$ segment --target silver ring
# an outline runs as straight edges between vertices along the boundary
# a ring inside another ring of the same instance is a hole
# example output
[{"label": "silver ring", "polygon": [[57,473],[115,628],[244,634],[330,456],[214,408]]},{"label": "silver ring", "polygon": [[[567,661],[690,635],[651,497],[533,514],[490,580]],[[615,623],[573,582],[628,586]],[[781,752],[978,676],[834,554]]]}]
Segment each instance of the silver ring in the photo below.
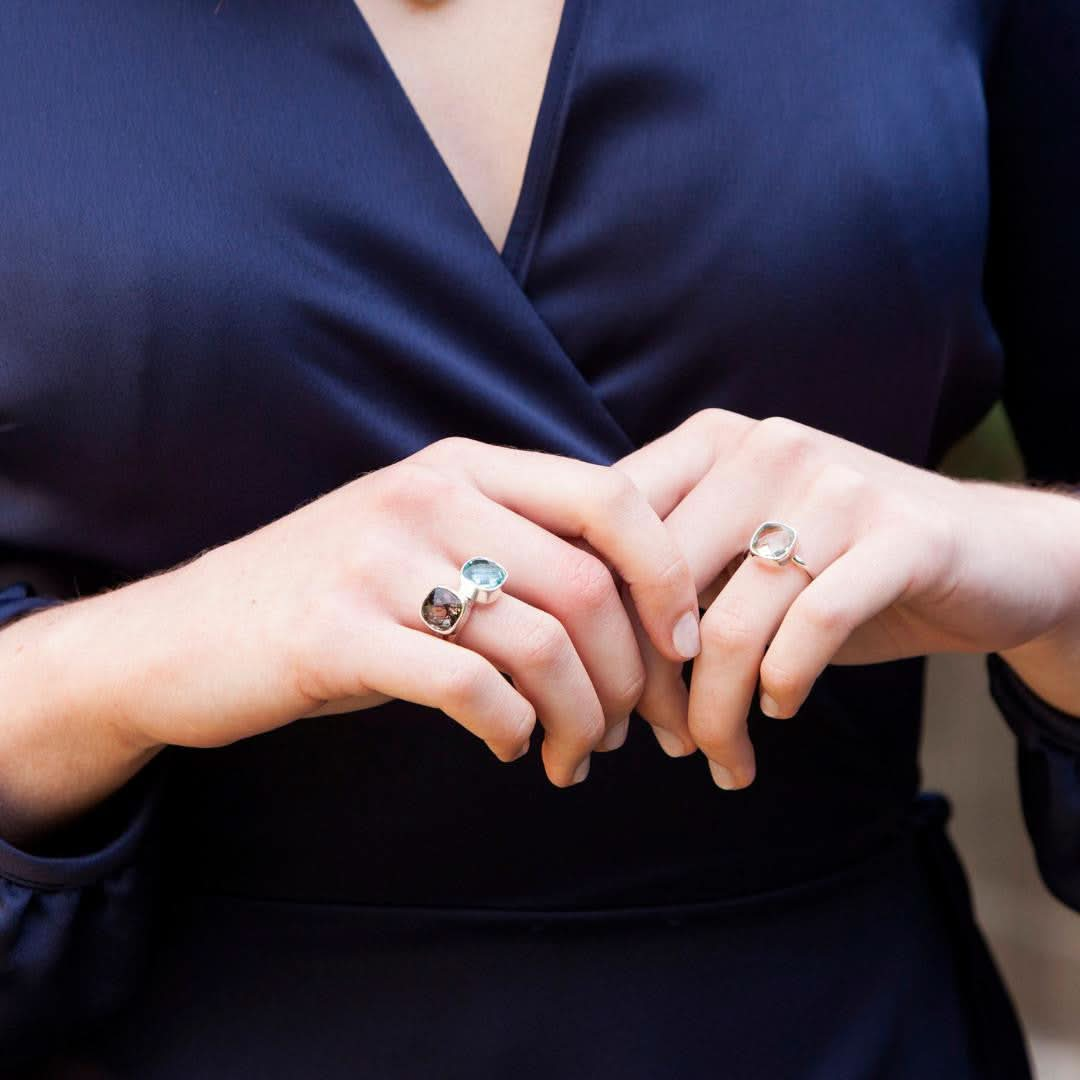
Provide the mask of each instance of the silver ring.
[{"label": "silver ring", "polygon": [[800,567],[812,579],[813,575],[807,565],[795,551],[798,535],[796,530],[786,523],[769,520],[761,523],[755,530],[748,544],[748,555],[782,566],[789,561]]},{"label": "silver ring", "polygon": [[497,599],[508,576],[508,571],[496,561],[486,556],[474,556],[464,562],[460,570],[460,580],[457,588],[437,584],[428,592],[420,606],[420,618],[431,631],[449,640],[457,634],[466,622],[475,604],[486,605]]},{"label": "silver ring", "polygon": [[502,587],[508,577],[508,571],[495,560],[485,556],[474,556],[465,561],[460,570],[460,592],[480,604],[491,603],[500,595]]}]

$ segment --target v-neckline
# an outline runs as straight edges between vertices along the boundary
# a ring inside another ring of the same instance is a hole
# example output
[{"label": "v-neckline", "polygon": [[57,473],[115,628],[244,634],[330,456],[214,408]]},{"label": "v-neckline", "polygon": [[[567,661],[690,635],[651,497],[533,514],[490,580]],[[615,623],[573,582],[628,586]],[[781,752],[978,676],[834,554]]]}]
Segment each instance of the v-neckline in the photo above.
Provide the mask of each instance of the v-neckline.
[{"label": "v-neckline", "polygon": [[404,111],[440,178],[466,216],[479,239],[506,267],[519,283],[523,281],[534,249],[541,215],[557,154],[557,146],[569,104],[571,75],[580,37],[586,0],[564,0],[547,73],[528,150],[522,179],[502,250],[494,243],[443,156],[356,0],[340,0],[351,11],[353,19],[374,57],[379,71]]}]

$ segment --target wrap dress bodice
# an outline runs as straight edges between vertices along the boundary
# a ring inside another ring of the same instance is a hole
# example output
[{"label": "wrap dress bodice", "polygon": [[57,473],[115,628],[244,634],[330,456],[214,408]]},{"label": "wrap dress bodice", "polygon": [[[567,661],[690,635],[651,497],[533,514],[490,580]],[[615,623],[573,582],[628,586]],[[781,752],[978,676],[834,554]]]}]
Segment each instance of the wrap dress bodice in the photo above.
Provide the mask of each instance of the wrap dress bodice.
[{"label": "wrap dress bodice", "polygon": [[[1080,381],[1076,288],[1080,281],[1080,12],[1065,0],[1030,5],[983,0],[764,2],[566,0],[507,243],[499,252],[481,226],[353,0],[170,0],[118,6],[97,0],[6,0],[0,23],[0,547],[13,558],[46,562],[84,594],[173,566],[449,434],[608,464],[707,407],[791,418],[929,468],[1003,396],[1033,478],[1076,481],[1080,457],[1069,429]],[[972,915],[939,797],[919,792],[922,659],[826,670],[796,720],[749,716],[759,776],[744,792],[717,790],[701,755],[669,761],[636,717],[624,748],[596,758],[585,784],[558,790],[544,778],[538,751],[507,767],[439,710],[397,701],[361,713],[314,718],[214,751],[170,748],[55,854],[0,850],[0,1041],[29,1058],[58,1051],[132,1077],[431,1076],[1022,1077],[1027,1067],[1017,1023]],[[991,656],[994,693],[1018,735],[1031,832],[1049,885],[1067,900],[1080,896],[1078,736]],[[53,601],[8,582],[8,615]]]}]

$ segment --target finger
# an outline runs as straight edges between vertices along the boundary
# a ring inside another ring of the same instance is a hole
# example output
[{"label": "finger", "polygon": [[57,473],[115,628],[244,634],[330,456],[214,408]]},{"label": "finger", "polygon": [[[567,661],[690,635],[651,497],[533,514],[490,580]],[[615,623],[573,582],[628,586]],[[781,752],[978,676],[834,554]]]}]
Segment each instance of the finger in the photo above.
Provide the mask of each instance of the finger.
[{"label": "finger", "polygon": [[[626,720],[642,692],[646,675],[629,615],[610,572],[598,558],[490,499],[468,485],[456,485],[453,497],[457,512],[452,522],[437,537],[448,561],[460,567],[465,558],[478,553],[491,556],[507,567],[508,577],[502,591],[552,615],[563,626],[584,666],[603,710],[606,731],[619,726]],[[574,721],[581,721],[581,700],[565,699],[564,708]],[[401,595],[395,582],[394,595]],[[485,613],[474,612],[471,620]]]},{"label": "finger", "polygon": [[908,589],[910,560],[894,541],[873,534],[834,561],[793,602],[779,626],[760,666],[761,709],[772,717],[792,717],[802,705],[820,675],[854,631],[899,601]]},{"label": "finger", "polygon": [[803,571],[794,566],[765,566],[758,560],[747,559],[702,618],[703,652],[695,663],[690,690],[689,727],[693,739],[706,755],[716,784],[728,790],[750,785],[755,775],[755,758],[747,728],[747,714],[755,691],[758,668],[770,638],[787,609],[807,580]]},{"label": "finger", "polygon": [[767,509],[789,502],[783,491],[783,478],[768,474],[756,474],[736,461],[717,464],[665,519],[663,523],[688,560],[698,593],[705,593],[730,563],[744,552],[753,530],[771,511]]},{"label": "finger", "polygon": [[[690,736],[687,721],[689,695],[682,676],[684,661],[671,661],[659,654],[645,632],[626,584],[619,580],[619,593],[633,630],[644,667],[644,686],[634,708],[649,724],[662,749],[670,756],[684,756],[697,750]],[[604,739],[595,749],[604,751],[617,748],[625,741],[629,724],[629,717],[622,723],[609,729]],[[585,540],[571,539],[570,543],[595,554]]]},{"label": "finger", "polygon": [[670,431],[622,458],[612,466],[629,475],[661,519],[666,518],[671,511],[704,477],[716,461],[730,458],[755,421],[743,415],[718,408],[711,408],[698,411]]},{"label": "finger", "polygon": [[692,658],[699,651],[697,593],[686,561],[656,513],[624,471],[545,453],[491,445],[467,439],[452,439],[448,448],[430,449],[431,457],[465,473],[487,497],[559,536],[582,537],[613,566],[629,587],[647,633],[661,654],[673,660]]},{"label": "finger", "polygon": [[725,566],[711,583],[699,596],[699,604],[702,609],[706,609],[713,603],[720,592],[740,566],[746,553],[746,549],[742,548]]},{"label": "finger", "polygon": [[[740,788],[752,782],[755,770],[754,754],[746,725],[765,651],[790,607],[811,582],[806,572],[791,563],[779,565],[748,556],[728,582],[702,619],[703,651],[695,665],[690,694],[689,724],[692,736],[709,759],[715,782],[723,788]],[[844,467],[824,469],[809,492],[803,508],[796,511],[795,520],[806,525],[796,552],[815,575],[843,554],[853,542],[864,489],[862,478]]]},{"label": "finger", "polygon": [[723,422],[728,453],[716,457],[715,465],[663,521],[690,564],[699,594],[710,587],[730,559],[744,551],[751,532],[767,517],[775,517],[778,507],[804,502],[811,478],[815,484],[828,472],[862,476],[848,464],[834,463],[809,470],[821,457],[821,444],[828,442],[829,437],[803,425],[777,417],[757,422],[751,421],[738,432],[732,422]]},{"label": "finger", "polygon": [[511,675],[515,685],[532,704],[545,733],[541,753],[547,775],[553,784],[561,787],[580,782],[587,776],[590,754],[605,734],[605,716],[592,682],[565,628],[554,616],[506,592],[490,604],[475,606],[454,641],[481,654],[499,669]]},{"label": "finger", "polygon": [[662,657],[653,647],[642,627],[632,603],[627,600],[628,609],[645,668],[645,684],[635,710],[646,720],[662,750],[670,757],[680,757],[694,752],[697,748],[690,735],[688,723],[689,693],[682,677],[683,663]]},{"label": "finger", "polygon": [[365,683],[385,694],[440,710],[483,741],[501,761],[511,761],[525,753],[537,716],[531,703],[480,653],[436,637],[429,631],[419,631],[382,618],[372,626],[365,626],[364,650],[359,675]]}]

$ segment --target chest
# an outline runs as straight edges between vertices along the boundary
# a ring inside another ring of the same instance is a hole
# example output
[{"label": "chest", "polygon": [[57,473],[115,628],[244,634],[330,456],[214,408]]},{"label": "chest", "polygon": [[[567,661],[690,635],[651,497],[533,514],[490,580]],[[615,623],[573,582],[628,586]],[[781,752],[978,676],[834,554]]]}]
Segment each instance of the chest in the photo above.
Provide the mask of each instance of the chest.
[{"label": "chest", "polygon": [[563,8],[563,0],[531,0],[527,3],[508,4],[501,0],[459,0],[435,4],[408,0],[354,0],[445,165],[496,249],[503,247],[518,197]]},{"label": "chest", "polygon": [[[0,68],[0,192],[0,416],[64,442],[70,457],[107,466],[102,440],[143,464],[160,457],[145,483],[166,490],[195,423],[238,464],[222,491],[244,487],[278,453],[296,495],[378,465],[451,431],[599,457],[662,433],[696,409],[716,405],[755,415],[782,413],[913,460],[925,459],[944,410],[959,427],[992,401],[996,357],[979,296],[989,191],[982,72],[992,21],[981,0],[827,0],[807,8],[779,1],[570,0],[515,6],[513,21],[486,0],[463,0],[420,11],[387,0],[237,0],[139,5],[120,17],[105,0],[58,0],[60,18],[45,16],[31,0],[9,0],[0,16],[0,44],[17,62]],[[36,448],[31,438],[6,441],[6,467],[33,470]]]}]

